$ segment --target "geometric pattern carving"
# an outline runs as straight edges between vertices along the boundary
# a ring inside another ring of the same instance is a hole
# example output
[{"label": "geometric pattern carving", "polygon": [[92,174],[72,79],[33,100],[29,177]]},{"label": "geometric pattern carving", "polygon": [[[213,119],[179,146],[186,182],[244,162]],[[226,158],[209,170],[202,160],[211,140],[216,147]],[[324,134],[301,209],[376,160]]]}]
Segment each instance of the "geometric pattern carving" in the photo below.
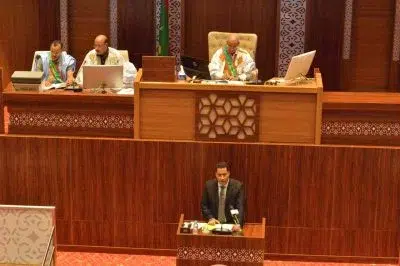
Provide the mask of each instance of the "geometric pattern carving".
[{"label": "geometric pattern carving", "polygon": [[68,51],[68,0],[60,0],[60,37],[62,42],[64,46],[65,51]]},{"label": "geometric pattern carving", "polygon": [[396,62],[400,60],[400,0],[396,0],[396,10],[394,24],[393,43],[392,61],[394,61]]},{"label": "geometric pattern carving", "polygon": [[[181,40],[182,32],[181,34],[182,29],[181,25],[182,15],[182,6],[181,0],[168,0],[168,12],[169,34],[169,49],[170,55],[176,56],[178,62],[180,62],[180,54],[182,53],[181,48]],[[158,40],[159,32],[160,18],[161,0],[155,0],[156,11],[155,14],[155,30],[156,40]]]},{"label": "geometric pattern carving", "polygon": [[110,26],[109,24],[110,30],[110,45],[115,48],[119,47],[118,46],[118,0],[110,0],[109,3],[109,20]]},{"label": "geometric pattern carving", "polygon": [[387,137],[400,136],[400,122],[376,122],[354,121],[323,121],[321,131],[322,135],[331,136],[385,136]]},{"label": "geometric pattern carving", "polygon": [[177,251],[177,259],[188,260],[204,260],[215,261],[247,263],[263,263],[264,259],[264,250],[239,249],[213,248],[206,248],[184,247],[179,247]]},{"label": "geometric pattern carving", "polygon": [[14,206],[0,205],[0,264],[4,263],[23,264],[32,264],[41,265],[46,253],[47,246],[54,226],[54,207],[41,207],[19,206]]},{"label": "geometric pattern carving", "polygon": [[304,52],[305,42],[305,31],[306,9],[306,0],[280,0],[280,18],[279,47],[278,70],[278,76],[282,77],[285,75],[289,64],[292,57],[296,55],[300,54]]},{"label": "geometric pattern carving", "polygon": [[103,115],[92,113],[94,114],[71,114],[59,113],[61,114],[54,113],[32,112],[10,112],[10,126],[37,127],[66,128],[88,128],[121,129],[133,129],[134,124],[132,115]]},{"label": "geometric pattern carving", "polygon": [[259,116],[258,107],[259,101],[257,96],[252,96],[241,94],[228,94],[218,95],[215,93],[200,94],[199,92],[197,99],[196,118],[196,138],[199,140],[235,141],[258,141],[258,120]]},{"label": "geometric pattern carving", "polygon": [[345,11],[344,22],[343,43],[342,58],[346,60],[350,59],[351,47],[352,30],[353,10],[353,0],[346,0],[345,3]]}]

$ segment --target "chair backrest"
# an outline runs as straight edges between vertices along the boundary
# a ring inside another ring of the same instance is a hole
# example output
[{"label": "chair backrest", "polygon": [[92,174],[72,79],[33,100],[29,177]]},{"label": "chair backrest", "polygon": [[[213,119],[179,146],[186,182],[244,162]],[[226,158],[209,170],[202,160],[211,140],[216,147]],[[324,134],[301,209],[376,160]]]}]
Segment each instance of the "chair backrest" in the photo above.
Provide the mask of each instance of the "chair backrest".
[{"label": "chair backrest", "polygon": [[34,71],[35,70],[36,60],[37,55],[39,55],[45,53],[49,53],[49,51],[35,51],[33,58],[31,69],[31,71]]},{"label": "chair backrest", "polygon": [[118,50],[119,52],[123,57],[125,61],[125,62],[129,62],[129,55],[128,50]]},{"label": "chair backrest", "polygon": [[[213,55],[217,50],[225,45],[230,32],[221,32],[213,31],[208,33],[208,46],[209,60],[210,62]],[[250,33],[236,33],[240,41],[239,47],[247,51],[252,57],[255,60],[256,51],[257,47],[257,40],[258,38],[256,34]]]}]

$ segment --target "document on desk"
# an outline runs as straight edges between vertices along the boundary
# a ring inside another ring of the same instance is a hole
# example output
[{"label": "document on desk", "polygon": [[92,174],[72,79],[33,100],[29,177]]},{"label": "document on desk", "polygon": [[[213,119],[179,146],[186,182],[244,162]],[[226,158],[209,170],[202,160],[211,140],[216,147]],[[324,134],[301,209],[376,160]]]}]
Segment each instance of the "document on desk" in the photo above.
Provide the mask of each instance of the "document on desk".
[{"label": "document on desk", "polygon": [[40,87],[41,90],[44,91],[52,89],[61,89],[67,87],[66,83],[62,83],[50,84],[49,86],[45,86],[45,84],[43,81]]},{"label": "document on desk", "polygon": [[124,88],[120,90],[117,92],[117,94],[122,95],[134,95],[134,89],[132,88]]},{"label": "document on desk", "polygon": [[245,85],[245,82],[241,81],[229,80],[204,80],[200,83],[207,84],[221,84],[238,85]]}]

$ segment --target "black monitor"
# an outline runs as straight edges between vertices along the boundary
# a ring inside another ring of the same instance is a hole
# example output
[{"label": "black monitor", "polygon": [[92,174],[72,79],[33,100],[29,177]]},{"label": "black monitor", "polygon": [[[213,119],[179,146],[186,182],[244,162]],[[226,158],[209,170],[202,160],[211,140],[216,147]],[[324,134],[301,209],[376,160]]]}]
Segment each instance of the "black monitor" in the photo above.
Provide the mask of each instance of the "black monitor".
[{"label": "black monitor", "polygon": [[186,74],[190,77],[196,76],[196,79],[204,79],[209,80],[211,79],[208,67],[209,62],[207,60],[195,58],[188,56],[182,55],[181,58],[181,64],[183,67]]}]

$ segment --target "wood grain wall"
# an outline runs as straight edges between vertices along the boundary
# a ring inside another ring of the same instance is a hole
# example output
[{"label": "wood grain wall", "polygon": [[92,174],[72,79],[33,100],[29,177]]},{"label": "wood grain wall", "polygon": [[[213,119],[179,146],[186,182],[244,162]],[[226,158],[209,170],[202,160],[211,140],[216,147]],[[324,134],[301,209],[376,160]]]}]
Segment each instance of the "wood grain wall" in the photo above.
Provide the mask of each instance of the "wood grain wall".
[{"label": "wood grain wall", "polygon": [[130,61],[138,68],[142,66],[142,55],[154,55],[155,47],[155,40],[154,1],[123,0],[118,0],[118,15],[119,19],[118,36],[119,49],[125,49],[129,51]]},{"label": "wood grain wall", "polygon": [[69,53],[77,59],[77,66],[80,66],[87,52],[93,49],[94,40],[97,35],[102,34],[109,36],[110,31],[109,28],[109,0],[88,0],[84,1],[78,0],[68,0],[68,33]]},{"label": "wood grain wall", "polygon": [[345,72],[344,90],[361,91],[399,91],[399,88],[393,88],[389,85],[400,78],[397,76],[391,76],[393,40],[394,28],[394,18],[396,10],[396,0],[383,0],[379,1],[369,0],[359,0],[354,2],[352,37],[352,44],[349,72]]},{"label": "wood grain wall", "polygon": [[[313,66],[320,68],[324,79],[324,89],[330,91],[400,91],[399,84],[400,77],[398,62],[392,62],[392,47],[394,31],[395,0],[376,1],[372,0],[355,0],[353,6],[353,20],[352,24],[351,53],[349,60],[342,60],[344,16],[345,12],[345,0],[338,1],[306,0],[307,8],[305,46],[306,51],[316,49],[317,52]],[[255,32],[259,37],[256,62],[259,69],[261,78],[266,79],[276,75],[276,57],[279,38],[277,13],[278,0],[248,2],[237,0],[230,0],[220,4],[213,1],[201,1],[197,0],[185,5],[184,41],[183,46],[185,54],[207,59],[207,35],[209,31],[214,30],[240,32]]]},{"label": "wood grain wall", "polygon": [[307,10],[306,17],[305,51],[317,50],[317,52],[312,67],[319,67],[323,76],[324,90],[341,90],[340,75],[341,64],[342,60],[341,57],[342,55],[341,50],[343,39],[343,22],[345,5],[344,1],[307,0],[306,3]]},{"label": "wood grain wall", "polygon": [[2,94],[4,86],[3,83],[3,70],[0,66],[0,134],[4,134],[5,129],[4,120],[4,109],[3,96]]},{"label": "wood grain wall", "polygon": [[[399,91],[400,75],[398,61],[392,61],[395,12],[395,0],[354,0],[350,59],[346,60],[342,59],[343,34],[345,7],[345,0],[337,1],[307,0],[305,50],[317,49],[314,65],[320,68],[324,78],[325,90],[360,91]],[[266,79],[276,75],[279,34],[278,28],[279,0],[254,0],[250,3],[242,0],[229,0],[222,3],[209,0],[199,0],[187,1],[182,0],[183,6],[182,45],[184,54],[207,59],[207,33],[212,30],[243,32],[253,32],[258,35],[259,41],[256,60],[260,73],[260,77]],[[12,72],[17,69],[29,69],[32,61],[32,55],[35,50],[48,49],[50,41],[60,38],[59,13],[59,1],[46,0],[32,1],[15,0],[2,3],[0,14],[0,66],[4,67],[5,82],[8,82]],[[118,35],[119,49],[127,49],[134,64],[140,68],[142,55],[154,54],[155,39],[154,24],[154,1],[134,0],[118,0]],[[101,33],[109,34],[109,0],[91,0],[87,1],[69,0],[68,5],[70,53],[75,56],[80,64],[86,52],[92,48],[94,36]]]},{"label": "wood grain wall", "polygon": [[14,1],[2,1],[0,11],[0,67],[3,67],[5,82],[6,84],[10,79],[11,74],[16,70],[30,70],[31,62],[32,64],[33,53],[39,46],[39,3],[36,1],[31,1],[18,0]]},{"label": "wood grain wall", "polygon": [[58,244],[126,248],[142,248],[146,250],[174,250],[176,246],[176,227],[180,213],[185,213],[185,217],[201,219],[199,204],[204,182],[213,177],[214,166],[217,161],[226,160],[232,163],[232,175],[245,183],[247,197],[246,222],[259,222],[262,216],[267,218],[267,239],[265,248],[268,254],[304,255],[306,259],[314,255],[350,260],[344,256],[356,257],[398,258],[398,234],[399,184],[400,168],[398,162],[400,155],[400,149],[373,148],[296,146],[138,141],[118,140],[12,137],[2,136],[0,143],[0,204],[56,205]]},{"label": "wood grain wall", "polygon": [[[137,67],[141,67],[141,57],[144,55],[153,55],[155,50],[154,17],[154,1],[118,0],[118,49],[124,50],[128,50],[131,62]],[[80,66],[86,53],[93,48],[94,38],[101,33],[110,36],[110,15],[109,0],[91,0],[87,1],[73,0],[69,0],[68,10],[69,20],[69,37],[70,53],[76,57]]]},{"label": "wood grain wall", "polygon": [[279,40],[277,37],[277,0],[252,0],[250,5],[249,1],[237,0],[220,1],[206,0],[198,0],[192,1],[186,0],[184,7],[184,22],[183,29],[184,35],[183,46],[184,54],[187,55],[208,60],[208,43],[207,38],[208,32],[213,31],[241,32],[256,33],[258,36],[258,45],[256,55],[256,62],[260,77],[264,79],[274,76],[276,61],[276,44]]},{"label": "wood grain wall", "polygon": [[59,30],[58,13],[59,8],[58,1],[50,0],[29,1],[19,0],[14,1],[2,1],[0,11],[0,67],[3,67],[4,84],[8,83],[12,74],[15,70],[30,70],[32,63],[34,51],[39,50],[48,50],[51,41],[60,38]]}]

